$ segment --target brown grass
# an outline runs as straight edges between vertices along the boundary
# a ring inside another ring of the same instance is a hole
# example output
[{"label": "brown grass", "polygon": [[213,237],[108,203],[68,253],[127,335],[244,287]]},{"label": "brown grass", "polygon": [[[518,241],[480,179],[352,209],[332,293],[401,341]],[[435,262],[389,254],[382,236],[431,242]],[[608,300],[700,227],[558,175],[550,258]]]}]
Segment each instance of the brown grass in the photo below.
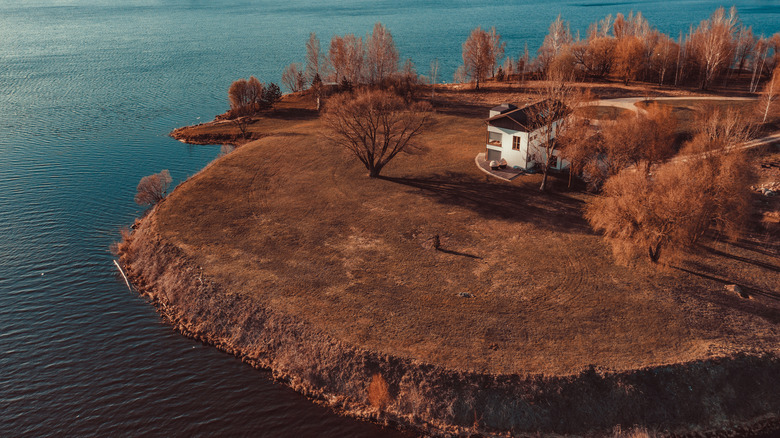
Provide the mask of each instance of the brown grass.
[{"label": "brown grass", "polygon": [[[299,115],[292,106],[258,120],[249,130],[265,137],[237,149],[179,187],[157,208],[156,217],[162,235],[185,251],[207,276],[234,294],[253,299],[274,311],[295,316],[336,338],[361,348],[442,365],[451,369],[507,373],[572,374],[593,365],[619,370],[679,362],[739,351],[778,351],[780,312],[780,249],[757,233],[734,244],[714,239],[685,263],[659,271],[643,266],[628,268],[615,265],[603,239],[589,229],[580,212],[587,194],[565,192],[566,178],[554,182],[557,191],[543,196],[537,190],[541,176],[523,176],[508,184],[488,177],[475,168],[473,157],[484,149],[484,117],[490,104],[533,99],[527,93],[492,91],[481,94],[444,89],[437,93],[436,125],[421,138],[427,149],[414,156],[399,156],[385,168],[382,179],[368,179],[364,167],[341,149],[328,146],[317,137],[320,126],[308,103]],[[746,301],[723,290],[731,282],[750,290],[752,299]],[[430,240],[439,234],[442,250],[433,250]],[[474,298],[461,298],[459,292],[470,292]],[[222,132],[219,126],[197,128]]]}]

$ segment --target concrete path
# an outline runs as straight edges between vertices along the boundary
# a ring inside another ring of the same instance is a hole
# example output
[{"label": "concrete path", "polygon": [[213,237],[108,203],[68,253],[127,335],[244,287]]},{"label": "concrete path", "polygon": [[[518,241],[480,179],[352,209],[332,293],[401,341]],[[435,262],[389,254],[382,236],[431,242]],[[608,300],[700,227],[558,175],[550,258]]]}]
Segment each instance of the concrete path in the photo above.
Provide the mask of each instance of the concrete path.
[{"label": "concrete path", "polygon": [[498,179],[506,181],[510,181],[526,172],[518,169],[506,168],[502,170],[495,170],[491,169],[485,157],[486,154],[483,152],[476,155],[475,162],[478,168],[483,172]]},{"label": "concrete path", "polygon": [[648,99],[645,97],[631,97],[599,100],[587,103],[588,105],[597,106],[609,106],[616,107],[636,112],[645,110],[635,105],[638,102],[647,100],[652,101],[673,101],[696,100],[706,101],[711,100],[716,100],[720,101],[724,100],[731,101],[756,101],[756,98],[746,97],[729,97],[707,96],[683,96],[679,97],[655,97]]}]

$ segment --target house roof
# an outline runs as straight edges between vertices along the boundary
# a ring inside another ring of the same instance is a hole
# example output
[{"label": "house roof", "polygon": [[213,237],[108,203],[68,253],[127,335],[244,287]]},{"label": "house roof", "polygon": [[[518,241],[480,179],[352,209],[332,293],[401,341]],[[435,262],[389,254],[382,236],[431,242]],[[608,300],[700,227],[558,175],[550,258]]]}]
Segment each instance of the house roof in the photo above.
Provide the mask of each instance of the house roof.
[{"label": "house roof", "polygon": [[[486,119],[486,123],[491,126],[525,132],[530,132],[538,128],[542,124],[536,114],[543,114],[550,111],[557,115],[556,119],[563,118],[568,112],[568,107],[560,101],[543,100],[524,107],[505,112]],[[505,105],[493,109],[495,110]]]},{"label": "house roof", "polygon": [[504,103],[495,107],[490,110],[491,112],[504,113],[508,112],[509,111],[517,109],[518,107],[512,104],[508,103]]}]

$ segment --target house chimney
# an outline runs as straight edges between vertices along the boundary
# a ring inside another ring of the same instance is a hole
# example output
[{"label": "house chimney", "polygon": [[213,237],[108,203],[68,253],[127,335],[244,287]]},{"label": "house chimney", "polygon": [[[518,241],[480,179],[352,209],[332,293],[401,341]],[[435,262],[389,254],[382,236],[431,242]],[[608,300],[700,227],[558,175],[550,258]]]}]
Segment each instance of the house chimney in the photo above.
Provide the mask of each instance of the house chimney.
[{"label": "house chimney", "polygon": [[493,117],[497,115],[501,114],[517,109],[517,106],[508,103],[504,103],[491,109],[489,117]]}]

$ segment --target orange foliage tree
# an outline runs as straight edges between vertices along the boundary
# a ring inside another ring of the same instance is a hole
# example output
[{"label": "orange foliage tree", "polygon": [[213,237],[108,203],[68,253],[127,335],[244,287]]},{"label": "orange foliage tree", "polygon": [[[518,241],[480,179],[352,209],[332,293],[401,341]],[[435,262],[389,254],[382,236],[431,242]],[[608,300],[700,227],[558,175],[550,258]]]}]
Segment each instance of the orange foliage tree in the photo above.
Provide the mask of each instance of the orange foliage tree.
[{"label": "orange foliage tree", "polygon": [[603,195],[589,200],[586,209],[586,218],[594,229],[602,232],[611,245],[618,261],[629,262],[645,253],[653,263],[658,262],[663,251],[675,257],[696,245],[709,229],[714,229],[734,239],[739,233],[751,213],[750,186],[754,179],[750,161],[740,152],[730,147],[749,137],[750,126],[742,119],[734,120],[733,114],[724,115],[714,110],[707,113],[702,129],[685,148],[686,159],[673,160],[657,167],[652,173],[626,168],[609,178],[603,188]]}]

